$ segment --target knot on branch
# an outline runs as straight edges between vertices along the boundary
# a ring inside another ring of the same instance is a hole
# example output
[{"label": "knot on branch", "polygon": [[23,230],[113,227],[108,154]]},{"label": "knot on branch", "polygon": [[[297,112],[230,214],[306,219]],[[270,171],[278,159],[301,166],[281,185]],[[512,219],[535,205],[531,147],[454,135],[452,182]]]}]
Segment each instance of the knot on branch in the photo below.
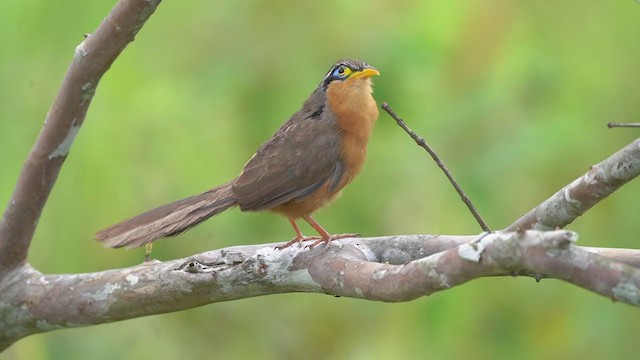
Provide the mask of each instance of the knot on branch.
[{"label": "knot on branch", "polygon": [[525,267],[526,257],[533,256],[538,253],[550,257],[558,257],[564,254],[570,254],[571,247],[578,239],[577,233],[564,230],[544,231],[527,230],[529,231],[484,233],[475,240],[458,247],[458,255],[465,260],[477,263],[484,262],[489,263],[494,262],[502,268],[511,271],[519,271]]}]

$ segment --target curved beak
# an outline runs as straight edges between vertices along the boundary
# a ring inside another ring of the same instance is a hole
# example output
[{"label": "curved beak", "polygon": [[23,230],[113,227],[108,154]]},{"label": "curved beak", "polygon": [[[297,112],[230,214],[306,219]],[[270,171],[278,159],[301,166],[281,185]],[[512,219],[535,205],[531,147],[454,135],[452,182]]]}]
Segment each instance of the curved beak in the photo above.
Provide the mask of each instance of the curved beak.
[{"label": "curved beak", "polygon": [[366,66],[363,70],[357,71],[352,74],[352,78],[353,77],[357,79],[363,78],[367,78],[372,76],[376,76],[380,75],[380,72],[375,68],[371,66]]}]

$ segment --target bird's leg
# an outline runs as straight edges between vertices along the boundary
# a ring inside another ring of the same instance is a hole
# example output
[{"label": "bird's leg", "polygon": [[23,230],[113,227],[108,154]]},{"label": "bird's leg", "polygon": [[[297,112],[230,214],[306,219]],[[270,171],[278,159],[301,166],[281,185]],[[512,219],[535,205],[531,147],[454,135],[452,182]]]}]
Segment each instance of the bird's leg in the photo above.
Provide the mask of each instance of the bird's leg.
[{"label": "bird's leg", "polygon": [[331,241],[344,238],[356,237],[360,235],[354,233],[348,234],[337,234],[331,235],[317,222],[309,215],[303,217],[303,219],[313,227],[320,235],[320,239],[306,247],[312,248],[321,243],[325,243],[327,244]]},{"label": "bird's leg", "polygon": [[145,244],[145,255],[144,262],[149,262],[151,259],[150,255],[151,255],[152,250],[153,246],[153,242],[150,242]]},{"label": "bird's leg", "polygon": [[308,240],[312,240],[320,238],[318,236],[306,237],[303,235],[298,225],[297,224],[295,219],[291,217],[288,217],[289,220],[296,233],[296,237],[295,237],[290,241],[280,246],[279,246],[275,248],[281,250],[288,247],[289,247],[294,244],[297,243],[301,245],[302,242]]}]

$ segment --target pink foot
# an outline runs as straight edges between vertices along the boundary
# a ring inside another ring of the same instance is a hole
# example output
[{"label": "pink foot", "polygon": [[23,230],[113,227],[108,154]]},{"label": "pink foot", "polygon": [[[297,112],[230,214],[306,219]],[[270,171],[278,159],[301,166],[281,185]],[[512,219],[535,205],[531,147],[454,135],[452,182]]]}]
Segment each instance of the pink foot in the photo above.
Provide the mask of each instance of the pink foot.
[{"label": "pink foot", "polygon": [[307,246],[307,248],[312,248],[322,243],[328,244],[331,241],[339,239],[356,237],[360,236],[360,234],[354,233],[349,233],[347,234],[334,234],[327,238],[321,238],[315,242],[310,245]]}]

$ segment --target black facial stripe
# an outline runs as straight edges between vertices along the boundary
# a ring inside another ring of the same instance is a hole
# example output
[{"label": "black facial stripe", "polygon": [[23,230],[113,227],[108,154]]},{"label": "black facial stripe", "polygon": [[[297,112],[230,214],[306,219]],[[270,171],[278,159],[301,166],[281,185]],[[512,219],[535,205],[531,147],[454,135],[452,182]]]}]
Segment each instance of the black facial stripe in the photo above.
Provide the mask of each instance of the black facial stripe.
[{"label": "black facial stripe", "polygon": [[329,71],[324,78],[321,84],[321,86],[325,91],[329,83],[337,79],[332,76],[334,71],[341,66],[345,66],[355,72],[363,70],[367,65],[360,61],[352,60],[343,60],[338,62],[331,67]]},{"label": "black facial stripe", "polygon": [[345,64],[339,63],[331,67],[330,69],[324,78],[323,81],[324,86],[328,85],[328,83],[332,80],[332,76],[335,70],[341,66],[346,66]]}]

